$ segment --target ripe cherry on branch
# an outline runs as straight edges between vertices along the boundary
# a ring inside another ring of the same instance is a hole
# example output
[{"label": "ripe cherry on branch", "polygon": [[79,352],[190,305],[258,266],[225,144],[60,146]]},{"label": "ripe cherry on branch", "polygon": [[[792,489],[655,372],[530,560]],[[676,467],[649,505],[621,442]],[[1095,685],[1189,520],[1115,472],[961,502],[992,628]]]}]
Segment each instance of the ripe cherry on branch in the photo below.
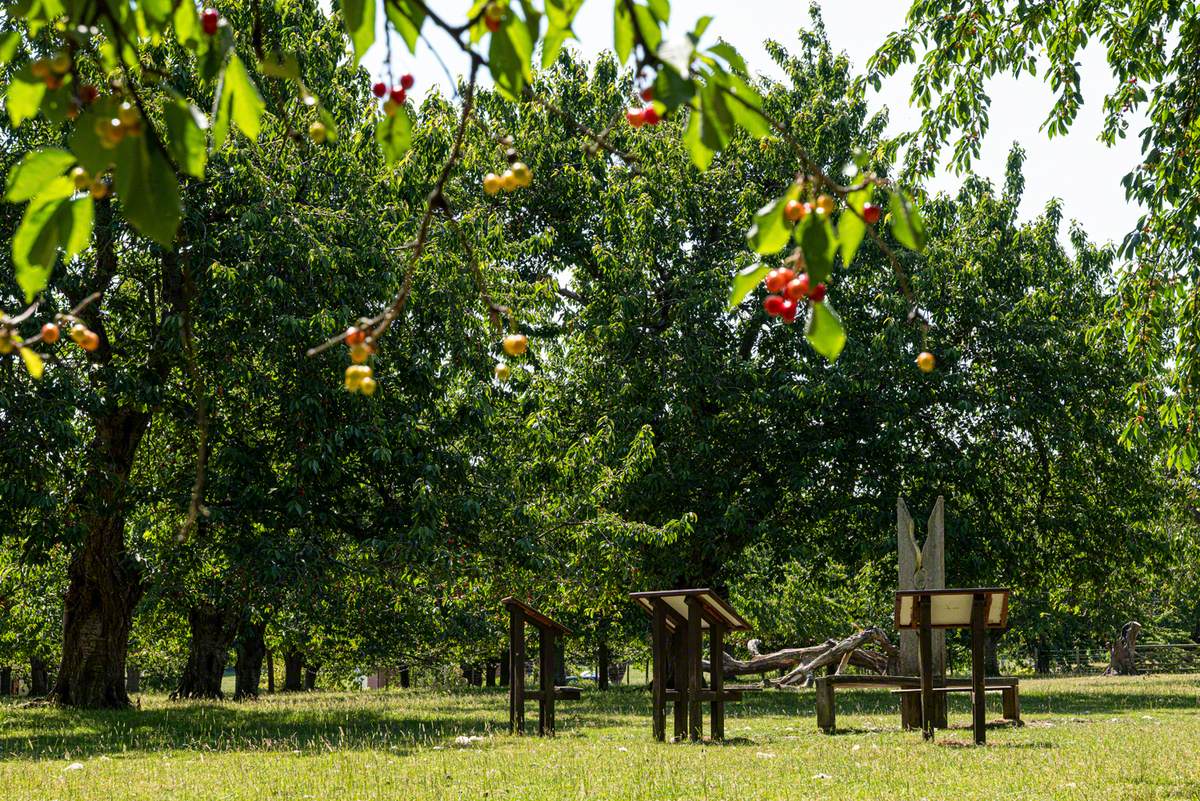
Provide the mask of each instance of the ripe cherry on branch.
[{"label": "ripe cherry on branch", "polygon": [[415,82],[414,75],[405,73],[402,77],[401,75],[400,84],[401,88],[407,91],[411,89]]},{"label": "ripe cherry on branch", "polygon": [[392,102],[398,105],[401,105],[405,103],[407,99],[405,87],[397,85],[392,87],[389,97]]},{"label": "ripe cherry on branch", "polygon": [[210,36],[214,35],[219,27],[220,15],[216,9],[210,7],[204,9],[201,15],[201,23],[204,33]]},{"label": "ripe cherry on branch", "polygon": [[527,351],[528,345],[528,338],[523,334],[510,334],[504,338],[502,345],[507,354],[514,357],[522,355]]},{"label": "ripe cherry on branch", "polygon": [[788,284],[795,276],[794,271],[786,267],[773,270],[769,272],[764,281],[766,287],[769,292],[775,293],[779,293],[784,291]]},{"label": "ripe cherry on branch", "polygon": [[42,341],[47,344],[54,344],[60,339],[60,331],[57,325],[51,322],[47,322],[42,326],[41,331]]},{"label": "ripe cherry on branch", "polygon": [[878,222],[881,215],[881,211],[880,207],[874,204],[868,203],[863,206],[862,213],[863,219],[870,224],[874,224]]},{"label": "ripe cherry on branch", "polygon": [[918,367],[922,372],[929,373],[935,369],[936,363],[934,355],[927,351],[922,351],[916,358],[916,363]]},{"label": "ripe cherry on branch", "polygon": [[388,88],[385,82],[380,81],[373,84],[372,89],[372,94],[377,98],[383,98],[388,92]]},{"label": "ripe cherry on branch", "polygon": [[783,311],[784,298],[778,295],[771,294],[766,297],[763,304],[764,310],[768,315],[775,317],[781,315]]}]

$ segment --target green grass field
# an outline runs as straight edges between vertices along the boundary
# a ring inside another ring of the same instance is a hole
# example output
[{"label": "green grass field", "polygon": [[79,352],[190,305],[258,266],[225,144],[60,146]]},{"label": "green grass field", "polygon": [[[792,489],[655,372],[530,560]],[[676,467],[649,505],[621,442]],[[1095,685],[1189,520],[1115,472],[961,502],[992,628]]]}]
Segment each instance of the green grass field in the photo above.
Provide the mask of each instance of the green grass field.
[{"label": "green grass field", "polygon": [[[830,737],[816,732],[812,693],[757,693],[730,708],[724,745],[658,744],[651,740],[647,693],[626,688],[560,705],[558,737],[552,740],[506,735],[506,697],[501,689],[441,693],[427,690],[271,696],[255,703],[172,703],[161,697],[144,697],[142,711],[82,713],[7,704],[0,707],[0,800],[13,801],[152,799],[313,799],[337,801],[445,799],[884,799],[1200,799],[1200,676],[1030,680],[1021,687],[1025,727],[992,726],[986,748],[970,747],[968,701],[952,697],[951,730],[939,732],[937,744],[925,744],[918,733],[899,731],[895,697],[885,692],[839,693],[839,734]],[[989,706],[989,718],[999,718],[999,706]]]}]

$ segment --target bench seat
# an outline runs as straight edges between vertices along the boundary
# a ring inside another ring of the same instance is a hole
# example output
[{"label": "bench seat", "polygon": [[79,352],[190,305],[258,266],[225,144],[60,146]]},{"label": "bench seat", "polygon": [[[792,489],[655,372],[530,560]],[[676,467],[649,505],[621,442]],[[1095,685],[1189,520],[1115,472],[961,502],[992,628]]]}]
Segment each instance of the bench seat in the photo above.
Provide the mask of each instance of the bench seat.
[{"label": "bench seat", "polygon": [[[907,695],[920,692],[920,678],[913,676],[886,676],[841,674],[817,677],[815,682],[817,721],[819,729],[826,733],[834,733],[836,726],[835,689],[888,689],[895,694]],[[1001,692],[1003,700],[1003,717],[1020,725],[1019,679],[1015,677],[987,677],[985,681],[985,692]],[[940,680],[934,689],[936,693],[972,692],[971,680],[967,678],[946,678]]]}]

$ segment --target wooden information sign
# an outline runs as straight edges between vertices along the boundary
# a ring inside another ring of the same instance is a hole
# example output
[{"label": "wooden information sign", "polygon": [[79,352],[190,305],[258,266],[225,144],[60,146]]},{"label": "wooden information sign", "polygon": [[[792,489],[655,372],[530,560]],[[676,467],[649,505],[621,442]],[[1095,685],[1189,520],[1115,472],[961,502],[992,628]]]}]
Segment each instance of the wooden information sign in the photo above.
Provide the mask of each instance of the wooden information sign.
[{"label": "wooden information sign", "polygon": [[932,713],[935,695],[947,691],[947,687],[934,685],[932,665],[932,633],[934,629],[971,628],[973,723],[975,744],[985,744],[985,701],[986,683],[984,672],[985,630],[1006,628],[1010,590],[1001,588],[964,588],[908,591],[897,591],[895,601],[895,626],[900,630],[917,629],[919,642],[922,725],[925,739],[934,737],[934,719]]},{"label": "wooden information sign", "polygon": [[[693,740],[701,740],[703,728],[702,704],[707,701],[711,706],[711,738],[720,741],[724,736],[724,703],[741,699],[740,691],[724,689],[724,637],[726,632],[748,630],[750,625],[723,599],[708,588],[632,593],[630,597],[652,617],[653,705],[653,736],[659,740],[665,740],[666,703],[674,703],[674,734],[677,741],[686,736]],[[702,660],[703,634],[706,630],[709,635],[710,665],[710,689],[703,689]],[[667,688],[668,661],[674,664],[674,688]]]},{"label": "wooden information sign", "polygon": [[[576,700],[581,696],[577,687],[554,687],[554,681],[558,672],[556,642],[558,637],[571,635],[570,630],[533,608],[512,597],[501,600],[510,613],[509,646],[509,693],[510,733],[523,734],[525,721],[525,702],[534,698],[539,701],[538,735],[553,735],[555,728],[555,700]],[[539,643],[539,690],[525,690],[525,627],[527,623],[537,628]]]}]

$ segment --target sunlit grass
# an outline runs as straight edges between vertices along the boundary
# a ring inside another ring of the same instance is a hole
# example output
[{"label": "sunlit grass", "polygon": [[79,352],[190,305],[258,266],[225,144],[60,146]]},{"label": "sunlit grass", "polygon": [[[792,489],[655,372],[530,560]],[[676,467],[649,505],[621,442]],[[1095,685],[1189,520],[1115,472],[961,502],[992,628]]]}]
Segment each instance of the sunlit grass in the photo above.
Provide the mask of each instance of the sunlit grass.
[{"label": "sunlit grass", "polygon": [[[817,733],[811,693],[759,693],[729,707],[726,745],[657,744],[651,740],[647,693],[624,688],[559,706],[559,736],[552,740],[507,735],[504,691],[481,690],[446,693],[429,690],[275,695],[255,703],[173,703],[161,696],[144,696],[142,711],[90,713],[0,705],[0,797],[3,801],[87,799],[321,799],[325,801],[368,799],[778,799],[839,798],[862,799],[1200,799],[1200,676],[1030,680],[1021,687],[1025,728],[991,727],[986,748],[971,748],[966,698],[952,698],[951,731],[940,732],[936,746],[923,743],[918,733],[899,731],[896,698],[885,692],[839,693],[837,736]],[[999,706],[991,706],[989,718],[999,718]]]}]

